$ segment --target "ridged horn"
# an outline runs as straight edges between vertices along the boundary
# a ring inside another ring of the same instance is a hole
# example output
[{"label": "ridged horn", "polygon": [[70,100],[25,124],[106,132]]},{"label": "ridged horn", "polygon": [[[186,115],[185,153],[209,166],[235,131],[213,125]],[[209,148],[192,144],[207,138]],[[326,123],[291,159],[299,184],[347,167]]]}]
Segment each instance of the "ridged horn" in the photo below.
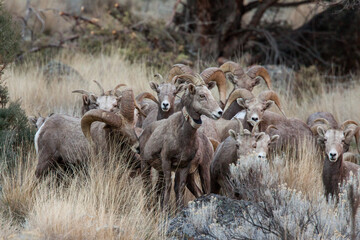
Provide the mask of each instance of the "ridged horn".
[{"label": "ridged horn", "polygon": [[273,129],[279,130],[278,129],[278,128],[273,125],[270,125],[266,128],[265,133],[269,135],[270,134],[270,130]]},{"label": "ridged horn", "polygon": [[83,117],[81,119],[81,128],[85,136],[88,140],[89,142],[93,142],[92,141],[90,130],[91,128],[91,124],[96,121],[103,122],[106,124],[116,128],[120,128],[122,125],[123,121],[121,116],[115,114],[115,113],[107,111],[100,109],[94,109],[85,113]]},{"label": "ridged horn", "polygon": [[205,83],[202,79],[200,75],[194,76],[195,75],[186,74],[182,74],[174,77],[177,77],[176,81],[178,84],[178,79],[184,79],[188,81],[189,81],[195,85],[201,85]]},{"label": "ridged horn", "polygon": [[78,93],[88,95],[89,96],[94,94],[92,93],[91,93],[85,90],[75,90],[71,92],[74,93]]},{"label": "ridged horn", "polygon": [[105,93],[104,89],[101,85],[100,83],[95,80],[93,80],[97,85],[100,89],[101,92],[100,96],[101,94],[102,96],[106,94]]},{"label": "ridged horn", "polygon": [[120,100],[120,109],[121,115],[130,122],[134,122],[134,112],[136,104],[137,104],[132,89],[129,89],[122,91],[122,96]]},{"label": "ridged horn", "polygon": [[226,77],[223,71],[219,68],[215,67],[211,67],[204,70],[200,75],[206,84],[211,81],[215,81],[218,88],[219,95],[221,104],[224,105],[225,105],[226,99]]},{"label": "ridged horn", "polygon": [[286,116],[286,115],[283,110],[281,106],[280,99],[276,92],[275,92],[271,90],[266,90],[268,91],[264,91],[259,94],[258,98],[263,101],[272,100],[277,106],[280,111],[283,115],[285,118]]},{"label": "ridged horn", "polygon": [[323,118],[318,118],[314,120],[314,123],[321,122],[319,123],[325,124],[328,128],[330,125],[330,124],[327,119]]},{"label": "ridged horn", "polygon": [[234,75],[239,79],[240,78],[245,74],[241,66],[238,64],[232,61],[228,61],[221,65],[220,68],[224,73],[230,72]]},{"label": "ridged horn", "polygon": [[359,126],[359,125],[356,121],[352,120],[347,120],[345,121],[341,124],[340,129],[345,130],[345,129],[348,125],[353,124],[357,126]]},{"label": "ridged horn", "polygon": [[174,77],[174,76],[183,74],[194,75],[194,73],[192,69],[188,66],[183,64],[175,64],[171,69],[169,72],[168,79],[167,77],[167,82],[171,82],[171,81]]},{"label": "ridged horn", "polygon": [[159,105],[160,104],[154,95],[148,92],[144,92],[140,94],[136,97],[136,101],[140,103],[141,102],[146,98],[151,100],[155,102],[155,103]]},{"label": "ridged horn", "polygon": [[254,79],[259,76],[263,78],[269,90],[270,88],[270,91],[272,87],[271,80],[270,76],[268,72],[264,67],[260,66],[257,65],[250,68],[246,73],[250,78]]},{"label": "ridged horn", "polygon": [[120,91],[117,90],[121,87],[125,87],[128,85],[124,84],[119,84],[112,90],[107,91],[111,94],[110,95],[120,96],[121,95]]},{"label": "ridged horn", "polygon": [[228,98],[225,106],[224,111],[235,101],[239,98],[250,99],[254,98],[254,96],[251,92],[246,89],[244,89],[240,88],[242,89],[237,89],[232,92]]}]

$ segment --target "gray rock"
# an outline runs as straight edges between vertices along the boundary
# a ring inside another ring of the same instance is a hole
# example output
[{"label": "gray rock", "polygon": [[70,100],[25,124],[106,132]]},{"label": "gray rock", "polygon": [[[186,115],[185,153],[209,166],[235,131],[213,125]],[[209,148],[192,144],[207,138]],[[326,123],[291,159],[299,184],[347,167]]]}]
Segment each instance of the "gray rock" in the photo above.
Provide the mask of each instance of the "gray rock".
[{"label": "gray rock", "polygon": [[72,81],[76,80],[80,81],[84,81],[83,77],[82,77],[78,71],[71,67],[63,63],[52,60],[42,69],[42,71],[44,76],[47,82],[50,83],[56,81]]}]

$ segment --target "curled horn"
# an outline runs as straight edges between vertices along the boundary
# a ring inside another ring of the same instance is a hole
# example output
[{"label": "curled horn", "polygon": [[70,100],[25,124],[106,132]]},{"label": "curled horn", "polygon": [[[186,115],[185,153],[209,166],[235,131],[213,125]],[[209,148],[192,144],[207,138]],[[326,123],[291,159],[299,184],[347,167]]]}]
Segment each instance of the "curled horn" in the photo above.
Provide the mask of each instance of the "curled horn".
[{"label": "curled horn", "polygon": [[225,106],[224,111],[237,99],[239,98],[250,99],[254,98],[254,96],[251,92],[246,89],[237,89],[233,91],[228,98]]},{"label": "curled horn", "polygon": [[278,128],[273,125],[269,125],[265,131],[265,133],[269,135],[270,134],[270,130],[273,129],[279,130],[278,129]]},{"label": "curled horn", "polygon": [[330,128],[330,123],[328,122],[329,121],[323,118],[317,118],[319,119],[315,119],[314,122],[314,123],[315,125],[310,128],[312,132],[314,135],[318,135],[318,133],[317,129],[320,125],[319,124],[315,124],[315,123],[320,122],[318,123],[322,123],[322,125],[326,130]]},{"label": "curled horn", "polygon": [[174,76],[183,74],[194,75],[194,73],[192,69],[188,66],[183,64],[175,64],[171,69],[168,76],[167,81],[170,82],[174,77]]},{"label": "curled horn", "polygon": [[264,67],[260,66],[254,66],[250,68],[246,73],[250,78],[254,79],[259,76],[263,78],[269,90],[270,89],[271,91],[271,80],[270,76],[268,72]]},{"label": "curled horn", "polygon": [[268,91],[264,91],[259,94],[258,98],[263,101],[271,100],[274,101],[278,108],[280,110],[284,117],[286,117],[286,115],[283,110],[281,106],[280,100],[279,97],[276,92],[275,92],[271,90],[266,90]]},{"label": "curled horn", "polygon": [[95,80],[93,80],[97,85],[100,89],[101,93],[101,95],[105,95],[105,93],[104,89],[101,85],[100,83]]},{"label": "curled horn", "polygon": [[91,124],[96,121],[104,122],[106,124],[116,128],[120,128],[122,126],[122,122],[123,122],[122,116],[119,116],[112,112],[107,111],[100,109],[94,109],[85,113],[81,120],[81,128],[85,136],[88,140],[90,142],[92,142],[92,139],[90,131],[91,127]]},{"label": "curled horn", "polygon": [[128,86],[125,84],[119,84],[117,85],[116,85],[114,89],[106,91],[105,94],[107,96],[112,95],[119,96],[122,94],[117,90],[121,87]]},{"label": "curled horn", "polygon": [[347,120],[345,121],[341,124],[340,129],[345,130],[348,125],[353,124],[357,126],[359,126],[358,123],[353,120]]},{"label": "curled horn", "polygon": [[75,90],[71,92],[73,93],[77,93],[84,94],[89,96],[93,94],[85,90]]},{"label": "curled horn", "polygon": [[218,88],[220,100],[223,106],[224,104],[225,106],[226,98],[226,77],[224,73],[220,68],[212,67],[204,70],[200,75],[206,84],[210,82],[211,81],[215,81]]},{"label": "curled horn", "polygon": [[245,74],[243,70],[240,65],[234,62],[230,61],[228,61],[221,65],[220,68],[224,73],[230,72],[238,78],[240,78]]},{"label": "curled horn", "polygon": [[178,79],[185,79],[185,81],[189,81],[194,84],[196,85],[200,85],[205,83],[202,79],[200,75],[194,76],[195,75],[184,74],[180,74],[182,75],[175,76],[173,80],[174,81],[179,84]]},{"label": "curled horn", "polygon": [[148,92],[144,92],[140,94],[136,97],[136,101],[140,103],[141,102],[146,98],[151,100],[155,102],[155,103],[159,105],[160,104],[154,95]]}]

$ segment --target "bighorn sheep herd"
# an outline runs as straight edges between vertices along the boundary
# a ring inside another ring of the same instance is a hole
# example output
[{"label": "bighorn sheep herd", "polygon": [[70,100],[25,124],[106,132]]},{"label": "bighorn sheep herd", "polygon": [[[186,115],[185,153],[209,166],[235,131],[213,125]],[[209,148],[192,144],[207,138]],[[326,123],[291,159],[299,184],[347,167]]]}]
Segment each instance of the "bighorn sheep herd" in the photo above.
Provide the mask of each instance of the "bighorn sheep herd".
[{"label": "bighorn sheep herd", "polygon": [[[185,186],[197,197],[210,192],[233,196],[230,177],[229,164],[234,163],[242,156],[255,153],[258,158],[266,160],[275,151],[283,149],[287,146],[297,146],[303,139],[316,140],[320,151],[323,153],[323,181],[326,196],[338,193],[339,184],[348,178],[351,173],[358,174],[359,165],[345,160],[353,137],[359,152],[360,127],[356,121],[349,120],[340,125],[330,112],[318,112],[309,116],[307,123],[295,118],[290,118],[286,116],[279,97],[272,88],[270,76],[264,67],[254,66],[245,71],[236,63],[228,61],[219,67],[211,67],[198,74],[188,66],[177,64],[170,70],[166,80],[159,74],[154,75],[163,82],[150,82],[150,87],[157,95],[144,91],[135,97],[132,88],[119,89],[126,86],[121,84],[106,92],[99,83],[95,81],[101,91],[99,95],[83,90],[76,90],[72,92],[82,94],[82,118],[77,118],[61,114],[52,114],[45,118],[28,118],[38,128],[35,138],[35,146],[38,160],[35,175],[41,177],[58,165],[87,161],[91,152],[109,154],[112,144],[117,145],[121,152],[135,151],[129,155],[130,166],[140,170],[145,190],[150,191],[152,183],[151,167],[159,173],[155,188],[164,208],[168,207],[172,184],[171,173],[175,173],[174,188],[178,207],[183,206]],[[268,89],[255,96],[252,91],[260,82],[260,76],[265,82]],[[210,90],[217,85],[220,100],[215,99]],[[227,98],[227,81],[231,82],[233,89]],[[274,102],[281,114],[269,111]],[[200,180],[200,187],[195,180],[198,173]]]}]

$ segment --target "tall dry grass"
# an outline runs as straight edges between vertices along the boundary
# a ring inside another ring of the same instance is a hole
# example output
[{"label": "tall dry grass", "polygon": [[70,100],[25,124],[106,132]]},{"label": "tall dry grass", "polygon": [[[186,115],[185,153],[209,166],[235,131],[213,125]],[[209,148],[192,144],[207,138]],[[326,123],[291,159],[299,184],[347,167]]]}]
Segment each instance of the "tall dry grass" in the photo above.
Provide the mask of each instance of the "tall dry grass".
[{"label": "tall dry grass", "polygon": [[[130,178],[130,172],[125,165],[126,156],[117,156],[113,155],[108,158],[105,165],[103,156],[92,156],[86,167],[76,167],[74,175],[62,173],[62,178],[59,182],[54,174],[41,181],[36,180],[34,173],[36,164],[35,155],[32,151],[25,162],[16,166],[13,172],[1,171],[1,179],[2,193],[0,197],[0,238],[33,236],[37,239],[164,239],[166,217],[158,211],[148,206],[149,196],[144,194],[140,177]],[[24,159],[18,159],[20,163]]]},{"label": "tall dry grass", "polygon": [[[34,174],[37,161],[34,151],[30,151],[23,158],[16,161],[16,166],[12,172],[5,171],[6,164],[0,167],[0,238],[31,236],[42,239],[165,239],[166,218],[158,208],[148,209],[147,204],[152,197],[144,194],[140,177],[129,178],[129,172],[121,162],[126,161],[126,157],[112,156],[104,167],[102,156],[92,156],[90,162],[86,168],[77,169],[74,176],[66,175],[61,182],[55,181],[54,176],[50,176],[43,181],[36,181]],[[102,54],[93,55],[65,52],[53,58],[65,63],[77,70],[85,78],[84,82],[77,80],[47,84],[43,75],[40,63],[28,62],[21,66],[12,66],[6,70],[4,78],[7,82],[11,99],[21,99],[21,104],[28,115],[40,114],[45,115],[53,112],[79,116],[80,112],[81,98],[78,94],[72,94],[71,90],[84,89],[99,93],[97,85],[91,81],[95,79],[102,83],[105,89],[109,89],[120,83],[124,83],[133,88],[135,93],[151,90],[147,82],[153,79],[154,70],[148,68],[141,62],[131,64],[114,49],[113,54],[109,55]],[[360,84],[345,89],[339,86],[327,89],[323,85],[319,95],[297,101],[291,93],[282,90],[280,96],[287,115],[305,120],[314,111],[331,111],[340,122],[350,118],[359,121],[360,117],[360,108],[358,108],[358,97],[360,93]],[[304,143],[300,148],[297,156],[284,152],[284,159],[291,159],[283,163],[282,178],[288,187],[303,192],[310,198],[317,196],[322,191],[320,156],[315,154],[316,150],[312,144]],[[255,89],[255,94],[266,88],[263,84]],[[271,110],[277,111],[274,106]],[[164,76],[167,72],[161,72]]]}]

